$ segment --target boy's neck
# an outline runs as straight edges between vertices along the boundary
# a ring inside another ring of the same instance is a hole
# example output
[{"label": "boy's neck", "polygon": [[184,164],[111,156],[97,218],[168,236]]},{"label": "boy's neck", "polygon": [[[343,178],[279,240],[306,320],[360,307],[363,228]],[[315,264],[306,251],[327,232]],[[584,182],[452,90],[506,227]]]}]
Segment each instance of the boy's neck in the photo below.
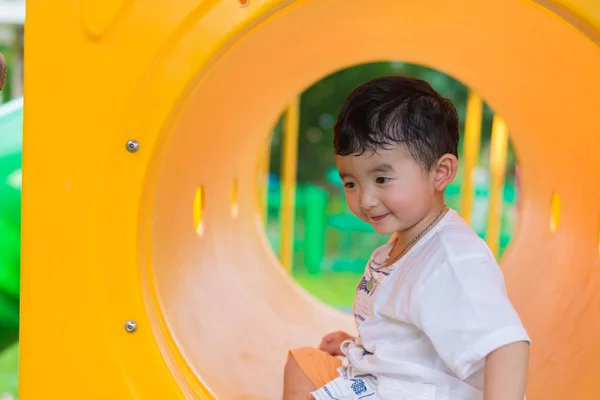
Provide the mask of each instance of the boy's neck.
[{"label": "boy's neck", "polygon": [[[444,215],[446,206],[442,198],[442,200],[438,202],[428,210],[421,220],[411,227],[402,231],[396,232],[396,238],[397,238],[395,247],[392,251],[394,254],[400,251],[422,232],[432,228],[440,222]],[[417,244],[418,240],[411,245]]]}]

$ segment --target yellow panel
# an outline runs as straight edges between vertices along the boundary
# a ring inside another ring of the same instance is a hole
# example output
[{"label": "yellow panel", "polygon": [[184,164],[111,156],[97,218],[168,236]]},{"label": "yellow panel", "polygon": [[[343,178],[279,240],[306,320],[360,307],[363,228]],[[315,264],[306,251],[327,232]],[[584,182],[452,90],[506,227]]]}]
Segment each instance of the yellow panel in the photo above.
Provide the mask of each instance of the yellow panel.
[{"label": "yellow panel", "polygon": [[88,33],[93,37],[99,38],[106,34],[108,28],[112,25],[117,25],[119,21],[127,11],[127,8],[132,5],[133,0],[82,0],[83,7],[84,23]]},{"label": "yellow panel", "polygon": [[[519,230],[502,262],[509,291],[534,341],[528,400],[595,399],[600,391],[600,322],[600,263],[597,246],[600,187],[592,184],[600,173],[600,138],[593,129],[600,97],[600,53],[596,45],[571,25],[539,6],[516,0],[346,1],[342,0],[282,1],[185,0],[173,1],[138,0],[127,7],[103,10],[96,20],[103,29],[102,41],[86,32],[78,3],[68,0],[27,2],[23,216],[22,301],[20,399],[89,399],[278,398],[287,348],[317,344],[324,331],[353,328],[349,317],[323,306],[299,289],[278,264],[261,230],[257,207],[256,164],[269,131],[284,106],[314,81],[338,69],[361,62],[397,58],[436,67],[469,84],[507,122],[522,166],[524,191]],[[588,36],[593,37],[592,2],[562,2],[585,21]],[[561,194],[560,224],[553,234],[548,227],[551,193]],[[198,187],[203,187],[202,236],[194,228],[194,200]],[[128,153],[125,143],[134,138],[140,145],[138,152]],[[137,330],[130,334],[123,328],[128,319],[137,322]],[[232,216],[231,201],[234,181],[238,213]],[[60,46],[48,46],[48,31]]]}]

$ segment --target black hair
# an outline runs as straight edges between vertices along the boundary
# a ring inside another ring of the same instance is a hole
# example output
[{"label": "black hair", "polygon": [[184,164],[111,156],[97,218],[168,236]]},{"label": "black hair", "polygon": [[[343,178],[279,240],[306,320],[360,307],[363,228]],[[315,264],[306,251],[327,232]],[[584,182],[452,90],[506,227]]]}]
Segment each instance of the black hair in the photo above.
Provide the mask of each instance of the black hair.
[{"label": "black hair", "polygon": [[433,89],[429,83],[420,79],[398,76],[389,76],[374,79],[356,88],[349,96],[342,107],[334,127],[334,151],[338,156],[355,155],[387,148],[395,144],[404,144],[413,158],[427,170],[431,169],[442,155],[450,153],[458,157],[458,143],[459,139],[458,114],[453,104]]}]

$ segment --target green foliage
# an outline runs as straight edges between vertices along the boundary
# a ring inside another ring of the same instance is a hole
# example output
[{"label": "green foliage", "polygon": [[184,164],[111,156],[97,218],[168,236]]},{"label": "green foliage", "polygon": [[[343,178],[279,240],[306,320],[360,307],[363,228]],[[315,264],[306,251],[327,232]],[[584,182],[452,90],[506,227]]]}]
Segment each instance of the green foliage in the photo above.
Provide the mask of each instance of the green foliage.
[{"label": "green foliage", "polygon": [[0,397],[1,399],[3,394],[10,394],[16,398],[18,391],[18,374],[19,352],[19,347],[17,342],[10,347],[1,352],[0,353]]}]

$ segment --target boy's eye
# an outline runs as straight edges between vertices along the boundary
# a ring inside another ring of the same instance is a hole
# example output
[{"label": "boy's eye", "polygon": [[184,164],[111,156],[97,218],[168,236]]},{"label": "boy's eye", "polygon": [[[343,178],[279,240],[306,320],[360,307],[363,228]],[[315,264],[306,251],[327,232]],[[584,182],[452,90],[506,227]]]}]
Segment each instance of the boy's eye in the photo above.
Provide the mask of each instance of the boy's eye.
[{"label": "boy's eye", "polygon": [[389,181],[389,178],[385,177],[380,177],[376,178],[376,183],[379,184],[383,184]]},{"label": "boy's eye", "polygon": [[344,187],[348,189],[354,188],[355,187],[355,183],[351,182],[348,182],[344,184]]}]

